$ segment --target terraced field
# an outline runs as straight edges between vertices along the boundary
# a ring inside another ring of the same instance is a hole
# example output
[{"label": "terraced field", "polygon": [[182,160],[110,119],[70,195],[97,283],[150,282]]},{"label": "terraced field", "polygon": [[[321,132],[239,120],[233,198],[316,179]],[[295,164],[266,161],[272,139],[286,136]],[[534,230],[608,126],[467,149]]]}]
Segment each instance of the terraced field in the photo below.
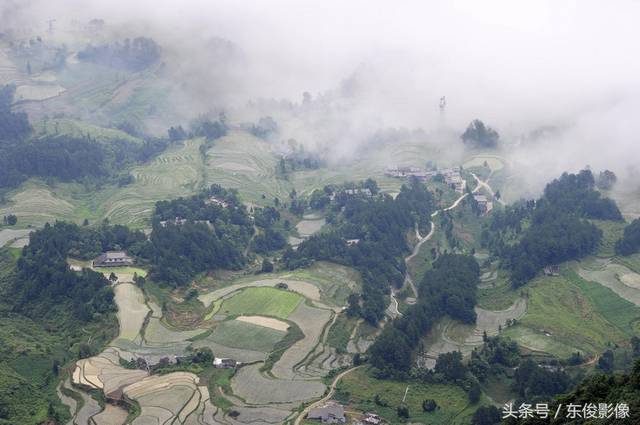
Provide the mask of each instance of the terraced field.
[{"label": "terraced field", "polygon": [[525,316],[520,319],[516,325],[505,330],[504,334],[513,338],[520,344],[533,350],[546,352],[565,359],[577,350],[588,355],[600,354],[610,344],[625,344],[629,337],[636,332],[635,328],[640,316],[640,309],[600,284],[581,278],[570,270],[557,277],[538,277],[524,288],[528,294],[528,310]]},{"label": "terraced field", "polygon": [[[395,424],[405,422],[396,415],[396,408],[403,400],[409,409],[410,414],[409,423],[435,424],[468,424],[475,408],[469,404],[466,394],[461,388],[449,385],[412,383],[408,385],[404,382],[388,380],[379,380],[372,377],[365,368],[361,368],[345,376],[338,386],[336,398],[341,401],[347,402],[349,406],[360,411],[376,411],[388,421]],[[439,408],[429,413],[423,411],[422,402],[427,398],[436,400]],[[382,406],[376,405],[373,400],[377,394],[389,406]]]},{"label": "terraced field", "polygon": [[[286,199],[292,188],[291,184],[286,180],[276,178],[275,172],[278,161],[276,156],[272,153],[270,144],[245,132],[237,131],[230,131],[228,135],[215,141],[212,148],[206,152],[206,181],[208,185],[215,183],[219,184],[226,188],[234,188],[238,190],[243,201],[249,203],[257,205],[272,205],[274,198]],[[261,198],[265,194],[265,199]]]},{"label": "terraced field", "polygon": [[231,315],[239,315],[244,314],[270,316],[286,319],[296,308],[303,298],[296,293],[267,287],[255,287],[242,290],[239,293],[224,301],[220,309],[220,313]]}]

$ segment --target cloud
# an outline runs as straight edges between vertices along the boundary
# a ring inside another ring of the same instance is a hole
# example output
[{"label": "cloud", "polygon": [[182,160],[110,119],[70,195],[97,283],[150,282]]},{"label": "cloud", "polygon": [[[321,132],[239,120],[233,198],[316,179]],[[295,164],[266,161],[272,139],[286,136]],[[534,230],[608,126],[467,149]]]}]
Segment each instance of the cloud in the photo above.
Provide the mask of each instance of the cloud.
[{"label": "cloud", "polygon": [[[639,31],[640,1],[624,0],[613,3],[601,1],[459,1],[445,2],[412,0],[396,2],[366,0],[309,2],[274,0],[268,2],[241,0],[141,0],[137,1],[37,0],[8,4],[0,14],[4,25],[18,14],[42,25],[49,17],[64,21],[102,17],[114,27],[123,26],[132,32],[152,34],[165,48],[175,77],[183,79],[185,91],[180,107],[196,111],[223,106],[239,111],[248,100],[263,98],[289,99],[298,104],[305,90],[324,102],[314,115],[297,111],[287,129],[310,143],[317,137],[339,138],[334,149],[347,156],[380,127],[421,127],[431,134],[441,125],[438,106],[440,96],[447,96],[446,126],[461,132],[469,121],[478,117],[499,130],[508,147],[504,152],[528,169],[528,182],[532,190],[560,171],[589,164],[624,174],[634,167],[638,152],[638,102],[640,91],[640,57],[635,54]],[[561,129],[521,144],[522,137],[546,126]],[[211,45],[221,39],[232,43],[234,53],[225,52]],[[357,92],[342,97],[345,80],[357,86]],[[315,123],[323,128],[302,128]]]}]

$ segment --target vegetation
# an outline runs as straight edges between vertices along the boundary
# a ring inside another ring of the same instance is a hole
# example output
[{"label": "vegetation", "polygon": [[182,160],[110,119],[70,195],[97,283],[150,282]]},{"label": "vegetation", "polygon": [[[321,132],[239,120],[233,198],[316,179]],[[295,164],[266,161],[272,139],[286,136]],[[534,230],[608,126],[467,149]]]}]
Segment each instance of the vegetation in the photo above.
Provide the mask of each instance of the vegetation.
[{"label": "vegetation", "polygon": [[271,316],[285,319],[292,313],[303,298],[298,293],[267,287],[255,287],[244,289],[232,297],[224,301],[220,310],[225,314],[234,315],[242,314],[249,315],[255,314],[260,315]]},{"label": "vegetation", "polygon": [[77,57],[81,60],[100,64],[116,68],[125,69],[133,71],[140,71],[148,67],[157,61],[160,57],[161,49],[152,38],[138,37],[133,39],[125,39],[121,42],[117,42],[109,44],[105,44],[94,46],[90,45],[78,52]]},{"label": "vegetation", "polygon": [[[297,250],[287,250],[283,257],[284,264],[290,269],[306,266],[313,260],[324,260],[354,267],[360,271],[364,280],[362,296],[363,304],[361,315],[371,324],[376,325],[383,316],[386,305],[385,295],[389,289],[389,283],[399,288],[403,282],[405,266],[401,256],[408,250],[405,238],[406,231],[429,216],[434,207],[432,195],[419,181],[412,181],[409,186],[403,186],[398,196],[394,199],[387,195],[369,195],[357,189],[350,193],[345,190],[337,192],[327,221],[333,227],[333,231],[314,235],[299,245]],[[358,241],[350,244],[346,240]]]},{"label": "vegetation", "polygon": [[421,336],[431,329],[437,320],[447,314],[466,323],[475,323],[475,289],[479,280],[479,267],[476,261],[471,257],[454,254],[445,254],[435,261],[432,269],[426,273],[419,287],[419,295],[418,302],[407,311],[405,315],[393,322],[391,326],[387,326],[369,350],[371,364],[377,369],[380,376],[406,377],[412,365],[412,351],[418,346]]},{"label": "vegetation", "polygon": [[564,174],[547,185],[542,198],[535,202],[529,201],[507,208],[504,212],[495,214],[491,224],[483,230],[481,237],[482,245],[491,248],[494,253],[502,257],[504,266],[512,272],[512,284],[517,288],[531,279],[544,267],[583,257],[596,252],[601,242],[603,232],[594,224],[585,219],[591,219],[619,221],[623,218],[614,201],[607,198],[601,198],[600,193],[595,190],[595,180],[590,170],[583,170],[576,174]]},{"label": "vegetation", "polygon": [[[614,407],[620,403],[627,404],[629,409],[629,417],[625,418],[606,420],[594,418],[579,419],[580,423],[591,425],[606,423],[613,423],[625,425],[637,424],[640,407],[640,360],[636,360],[633,370],[628,374],[610,376],[601,374],[597,374],[586,379],[567,395],[560,396],[549,406],[551,411],[555,412],[560,404],[564,407],[571,403],[584,406],[592,403],[597,406],[601,403],[609,403]],[[564,416],[559,420],[555,420],[551,415],[548,419],[536,418],[524,420],[517,420],[509,419],[505,422],[510,425],[515,424],[537,425],[565,423]]]},{"label": "vegetation", "polygon": [[[208,191],[188,198],[180,198],[170,201],[161,201],[157,203],[153,220],[153,229],[149,242],[141,248],[140,255],[153,263],[149,274],[154,280],[167,283],[173,286],[183,286],[198,273],[217,268],[239,269],[245,262],[243,251],[251,236],[253,229],[245,207],[239,201],[235,192],[213,185]],[[214,198],[217,202],[209,201]]]},{"label": "vegetation", "polygon": [[629,225],[625,227],[623,237],[616,242],[615,249],[616,254],[620,255],[627,256],[640,251],[640,219],[634,219]]},{"label": "vegetation", "polygon": [[487,126],[480,120],[477,119],[471,122],[461,137],[464,143],[477,147],[488,148],[493,148],[497,146],[499,138],[499,134],[493,129]]}]

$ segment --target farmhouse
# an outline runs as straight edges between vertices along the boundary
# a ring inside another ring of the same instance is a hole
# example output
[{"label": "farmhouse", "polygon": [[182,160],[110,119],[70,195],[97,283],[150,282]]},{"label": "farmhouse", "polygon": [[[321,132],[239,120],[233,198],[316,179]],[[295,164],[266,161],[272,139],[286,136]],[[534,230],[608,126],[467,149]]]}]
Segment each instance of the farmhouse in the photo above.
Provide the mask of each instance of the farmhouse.
[{"label": "farmhouse", "polygon": [[73,264],[69,266],[69,268],[70,270],[76,272],[80,272],[82,271],[82,267],[78,265],[73,265]]},{"label": "farmhouse", "polygon": [[211,204],[221,206],[222,208],[226,208],[230,205],[227,202],[222,199],[217,198],[213,196],[210,196],[206,202],[205,200],[205,204]]},{"label": "farmhouse", "polygon": [[310,410],[307,416],[307,419],[314,420],[318,420],[325,424],[335,424],[346,423],[346,418],[344,414],[344,410],[343,406],[337,403],[329,403],[323,407],[311,409]]},{"label": "farmhouse", "polygon": [[366,188],[360,188],[356,189],[346,189],[344,192],[345,194],[353,196],[358,195],[363,195],[367,197],[371,197],[372,195],[370,189]]},{"label": "farmhouse", "polygon": [[551,266],[546,266],[543,271],[545,276],[559,276],[560,272],[560,269],[558,265],[549,265]]},{"label": "farmhouse", "polygon": [[108,251],[103,253],[95,259],[92,261],[93,267],[109,267],[128,266],[133,264],[133,259],[127,255],[124,251]]},{"label": "farmhouse", "polygon": [[215,368],[225,369],[232,368],[236,367],[238,363],[234,360],[229,358],[214,358],[213,364]]},{"label": "farmhouse", "polygon": [[421,181],[425,181],[428,179],[433,177],[436,173],[432,171],[424,171],[417,167],[400,167],[397,166],[393,167],[388,167],[385,171],[385,175],[390,177],[403,178],[416,177]]},{"label": "farmhouse", "polygon": [[160,221],[160,225],[165,228],[168,224],[172,224],[177,226],[180,225],[185,224],[187,221],[188,220],[180,217],[175,217],[175,219],[171,220],[166,220]]},{"label": "farmhouse", "polygon": [[347,246],[352,246],[357,245],[360,241],[360,239],[348,239],[346,240]]},{"label": "farmhouse", "polygon": [[493,208],[493,203],[487,199],[487,197],[483,195],[474,195],[474,198],[477,203],[480,210],[482,214],[488,214]]},{"label": "farmhouse", "polygon": [[374,413],[365,413],[364,417],[362,418],[362,422],[365,424],[378,425],[382,424],[383,422],[382,418],[378,415]]}]

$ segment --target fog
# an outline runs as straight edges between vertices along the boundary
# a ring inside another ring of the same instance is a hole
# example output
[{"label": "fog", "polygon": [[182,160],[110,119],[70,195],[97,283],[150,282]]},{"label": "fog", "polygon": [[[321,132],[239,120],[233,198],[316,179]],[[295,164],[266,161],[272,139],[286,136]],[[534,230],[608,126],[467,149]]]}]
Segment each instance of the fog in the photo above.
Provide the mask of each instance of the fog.
[{"label": "fog", "polygon": [[[103,18],[114,35],[150,35],[162,45],[170,76],[180,82],[183,90],[173,99],[184,120],[201,112],[224,109],[236,121],[255,119],[261,114],[272,114],[283,124],[283,138],[294,137],[311,146],[328,146],[335,158],[347,158],[359,149],[377,129],[388,127],[423,128],[430,143],[450,144],[453,152],[459,149],[457,136],[473,118],[479,118],[500,132],[504,155],[526,175],[524,192],[538,192],[545,181],[565,170],[574,171],[589,164],[596,170],[608,168],[616,172],[626,185],[637,172],[640,96],[640,58],[635,49],[640,36],[640,1],[453,1],[449,2],[421,1],[385,2],[368,0],[307,2],[293,1],[179,1],[155,0],[130,1],[52,0],[19,1],[3,0],[0,13],[2,28],[26,25],[42,26],[53,17],[61,30],[67,22]],[[304,91],[313,95],[313,107],[286,118],[286,108],[246,107],[248,101],[263,99],[285,99],[299,105]],[[441,116],[438,104],[441,95],[447,98],[446,112]],[[541,127],[554,129],[540,133]]]}]

